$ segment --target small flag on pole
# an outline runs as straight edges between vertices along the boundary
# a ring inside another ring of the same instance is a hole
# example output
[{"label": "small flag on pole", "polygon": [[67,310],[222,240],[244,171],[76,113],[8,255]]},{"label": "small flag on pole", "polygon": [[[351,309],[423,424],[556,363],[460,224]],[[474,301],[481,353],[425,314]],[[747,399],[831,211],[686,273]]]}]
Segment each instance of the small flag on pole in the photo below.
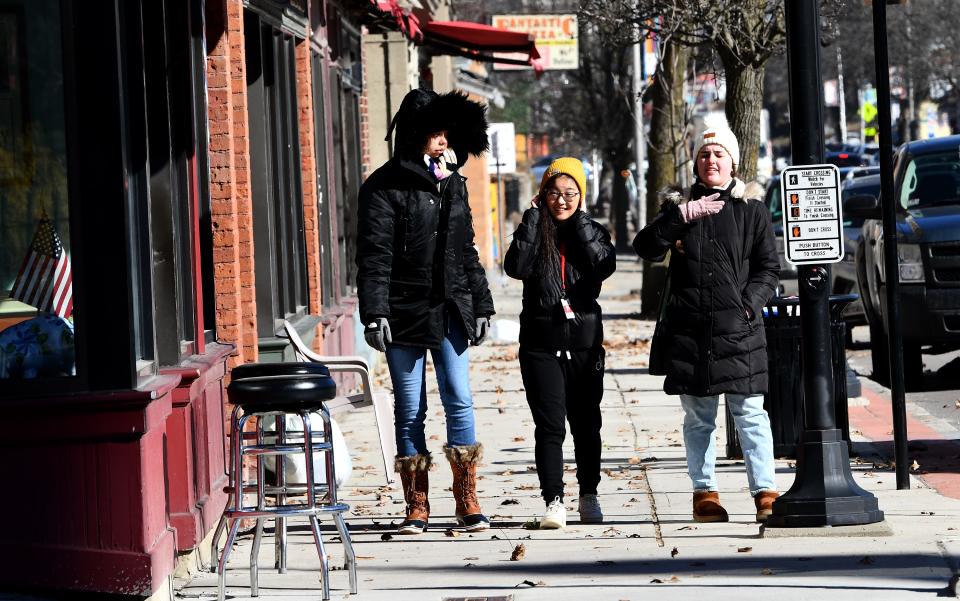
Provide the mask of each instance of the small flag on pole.
[{"label": "small flag on pole", "polygon": [[45,216],[40,219],[35,235],[13,286],[11,297],[34,307],[41,311],[53,313],[63,318],[69,317],[72,313],[72,278],[70,261],[51,220]]}]

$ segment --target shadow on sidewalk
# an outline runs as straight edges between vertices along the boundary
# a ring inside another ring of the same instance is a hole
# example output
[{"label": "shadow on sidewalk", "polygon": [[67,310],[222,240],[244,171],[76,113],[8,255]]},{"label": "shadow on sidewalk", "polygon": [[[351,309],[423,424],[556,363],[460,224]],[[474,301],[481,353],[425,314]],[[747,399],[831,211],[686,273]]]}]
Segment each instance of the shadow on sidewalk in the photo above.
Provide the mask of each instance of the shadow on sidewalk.
[{"label": "shadow on sidewalk", "polygon": [[[876,589],[936,593],[943,590],[952,572],[940,556],[932,555],[873,554],[869,555],[829,554],[814,556],[767,556],[742,554],[735,557],[699,556],[684,559],[682,549],[676,558],[640,560],[626,558],[622,560],[556,561],[534,563],[532,556],[521,562],[512,562],[506,559],[483,565],[464,566],[462,573],[478,572],[516,573],[520,580],[555,577],[628,576],[652,580],[633,584],[638,587],[669,583],[673,586],[683,586],[683,578],[711,576],[754,578],[760,575],[780,576],[768,585],[773,588],[822,589]],[[737,587],[743,585],[733,584],[704,583],[690,586],[705,587]],[[909,580],[912,586],[892,587],[890,581]],[[656,582],[665,574],[676,575],[676,580]],[[931,587],[916,587],[917,580],[929,580]],[[785,577],[810,579],[804,582],[784,581]],[[834,578],[845,583],[829,584],[827,578]],[[567,586],[583,587],[591,585],[578,582]],[[595,586],[610,587],[610,583],[606,582]],[[388,566],[385,570],[407,568]],[[750,587],[765,586],[751,582]],[[631,586],[617,583],[617,588]],[[556,586],[546,581],[548,587]],[[497,587],[483,586],[488,589]]]}]

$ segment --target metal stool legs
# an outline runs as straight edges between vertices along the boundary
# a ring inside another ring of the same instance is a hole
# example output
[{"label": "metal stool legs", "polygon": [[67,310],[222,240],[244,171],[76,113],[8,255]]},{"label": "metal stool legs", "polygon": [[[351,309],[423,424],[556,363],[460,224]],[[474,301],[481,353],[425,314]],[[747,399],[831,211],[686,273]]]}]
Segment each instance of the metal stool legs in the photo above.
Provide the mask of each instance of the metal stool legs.
[{"label": "metal stool legs", "polygon": [[[217,564],[218,580],[218,599],[222,601],[225,596],[225,572],[239,528],[241,519],[252,516],[257,522],[250,554],[250,582],[251,596],[259,596],[258,570],[260,545],[262,541],[265,519],[275,519],[275,565],[281,573],[286,572],[286,518],[293,515],[303,515],[309,517],[311,530],[321,563],[322,599],[330,599],[329,558],[326,552],[318,517],[318,513],[331,513],[343,545],[345,557],[344,568],[349,571],[351,593],[357,593],[356,556],[343,514],[349,507],[339,502],[337,497],[332,425],[329,414],[324,408],[316,412],[323,418],[323,442],[316,442],[308,411],[302,409],[297,414],[303,426],[303,441],[291,443],[283,421],[285,415],[277,412],[241,415],[235,410],[231,420],[234,426],[231,438],[230,453],[229,497],[227,507],[214,535],[213,554],[217,552],[217,543],[224,529],[229,525],[226,542]],[[303,453],[305,458],[306,485],[286,485],[284,456],[292,453]],[[257,463],[256,483],[245,484],[243,472],[243,458],[248,454],[255,455]],[[277,456],[277,486],[266,486],[264,457],[269,455]],[[327,481],[321,484],[316,481],[313,456],[316,451],[324,452]],[[274,444],[265,444],[262,424],[271,416],[276,416],[277,436]],[[302,488],[308,500],[304,505],[285,505],[292,490],[299,492]],[[257,495],[256,509],[246,509],[244,503],[244,493],[256,491]],[[248,420],[255,417],[258,421],[255,433],[244,435],[244,429]],[[266,506],[266,495],[276,495],[277,507]],[[256,443],[246,446],[244,442],[252,434]],[[322,501],[317,496],[324,491],[328,499]]]}]

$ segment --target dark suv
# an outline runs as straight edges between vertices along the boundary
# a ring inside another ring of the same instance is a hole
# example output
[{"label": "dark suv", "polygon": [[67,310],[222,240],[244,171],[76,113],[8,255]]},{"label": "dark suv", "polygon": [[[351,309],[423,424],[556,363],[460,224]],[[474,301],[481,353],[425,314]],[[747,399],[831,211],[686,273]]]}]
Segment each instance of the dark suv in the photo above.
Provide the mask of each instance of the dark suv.
[{"label": "dark suv", "polygon": [[[960,149],[960,135],[906,143],[897,152],[894,162],[894,195],[897,211],[900,293],[905,377],[910,385],[918,383],[922,375],[922,349],[938,352],[960,348]],[[885,326],[887,310],[881,213],[878,199],[870,194],[848,198],[844,205],[845,217],[863,217],[862,240],[856,252],[857,279],[870,330],[874,377],[883,382],[889,382],[888,355]]]}]

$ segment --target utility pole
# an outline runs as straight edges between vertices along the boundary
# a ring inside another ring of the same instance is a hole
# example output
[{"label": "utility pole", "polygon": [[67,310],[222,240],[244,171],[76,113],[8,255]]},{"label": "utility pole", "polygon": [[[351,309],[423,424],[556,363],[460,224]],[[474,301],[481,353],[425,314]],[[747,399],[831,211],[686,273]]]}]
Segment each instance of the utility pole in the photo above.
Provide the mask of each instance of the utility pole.
[{"label": "utility pole", "polygon": [[634,141],[635,149],[637,196],[637,218],[636,231],[640,231],[647,223],[646,191],[645,174],[643,165],[646,144],[644,132],[642,91],[645,80],[643,49],[645,39],[641,34],[641,28],[636,24],[635,29],[638,35],[638,41],[633,47],[633,109],[635,120],[635,132]]},{"label": "utility pole", "polygon": [[887,309],[887,329],[890,367],[891,399],[893,415],[895,462],[897,488],[901,490],[910,488],[907,460],[907,429],[903,367],[902,328],[899,299],[899,287],[897,207],[894,198],[892,136],[887,38],[886,4],[874,1],[873,11],[879,130],[882,216]]},{"label": "utility pole", "polygon": [[[844,84],[841,47],[839,43],[837,45],[837,62],[838,78],[837,82],[838,92],[840,142],[844,145],[847,141],[847,129],[845,103]],[[861,143],[865,143],[865,140],[861,137]]]},{"label": "utility pole", "polygon": [[[792,487],[775,501],[765,527],[802,527],[868,524],[883,520],[876,497],[855,483],[850,468],[847,444],[836,426],[829,306],[829,265],[805,264],[798,267],[800,302],[802,367],[804,402],[804,430],[801,443],[797,445],[796,477]],[[792,153],[794,165],[823,164],[823,89],[820,68],[820,21],[818,0],[785,0]]]}]

